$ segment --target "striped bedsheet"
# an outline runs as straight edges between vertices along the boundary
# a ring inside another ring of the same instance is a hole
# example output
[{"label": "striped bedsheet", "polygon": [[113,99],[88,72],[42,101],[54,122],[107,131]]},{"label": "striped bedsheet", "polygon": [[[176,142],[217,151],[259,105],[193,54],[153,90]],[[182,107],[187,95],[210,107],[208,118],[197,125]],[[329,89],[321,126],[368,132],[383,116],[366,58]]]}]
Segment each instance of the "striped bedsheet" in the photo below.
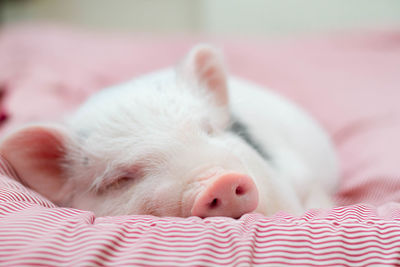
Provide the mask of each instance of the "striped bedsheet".
[{"label": "striped bedsheet", "polygon": [[58,207],[36,193],[26,188],[16,181],[16,175],[4,160],[0,160],[0,266],[48,265],[53,266],[96,266],[100,265],[123,266],[141,265],[146,266],[220,266],[224,265],[245,266],[253,265],[272,266],[302,265],[311,266],[335,266],[400,265],[400,207],[395,204],[379,208],[366,205],[357,205],[337,208],[327,211],[309,211],[299,218],[283,213],[278,213],[271,217],[266,217],[259,214],[248,214],[237,220],[221,217],[201,219],[197,217],[181,218],[162,218],[150,216],[97,217],[91,212]]}]

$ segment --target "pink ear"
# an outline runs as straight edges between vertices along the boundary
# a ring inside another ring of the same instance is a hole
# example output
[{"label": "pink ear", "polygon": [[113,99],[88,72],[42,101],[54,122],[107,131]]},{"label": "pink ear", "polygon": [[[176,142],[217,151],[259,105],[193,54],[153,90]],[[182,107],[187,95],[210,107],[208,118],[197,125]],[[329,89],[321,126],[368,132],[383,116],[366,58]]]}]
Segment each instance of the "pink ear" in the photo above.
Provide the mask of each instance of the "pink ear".
[{"label": "pink ear", "polygon": [[217,104],[226,105],[228,101],[227,84],[225,69],[219,54],[213,47],[206,45],[196,45],[189,53],[181,67],[182,67],[181,72],[185,79],[189,81],[194,81],[197,85],[204,86],[216,96]]},{"label": "pink ear", "polygon": [[65,154],[65,138],[59,129],[43,126],[31,126],[22,129],[12,134],[3,141],[0,146],[0,152],[9,162],[13,166],[23,182],[31,188],[45,196],[52,201],[57,202],[59,193],[65,182],[66,178],[63,173],[62,165],[61,164]]}]

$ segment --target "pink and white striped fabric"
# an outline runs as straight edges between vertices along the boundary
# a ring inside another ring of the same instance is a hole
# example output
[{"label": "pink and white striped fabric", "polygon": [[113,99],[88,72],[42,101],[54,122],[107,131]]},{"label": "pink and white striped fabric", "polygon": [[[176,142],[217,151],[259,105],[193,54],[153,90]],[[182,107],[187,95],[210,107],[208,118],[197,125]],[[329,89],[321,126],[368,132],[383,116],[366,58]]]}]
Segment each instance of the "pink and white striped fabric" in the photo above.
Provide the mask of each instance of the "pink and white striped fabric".
[{"label": "pink and white striped fabric", "polygon": [[[267,217],[256,214],[248,214],[237,220],[219,217],[203,219],[195,218],[162,218],[147,216],[96,217],[91,212],[59,207],[19,183],[17,173],[0,157],[0,266],[50,265],[55,266],[139,265],[178,266],[264,265],[275,266],[299,265],[308,266],[400,266],[400,104],[400,31],[388,31],[339,35],[293,40],[211,40],[223,49],[231,72],[275,89],[280,93],[296,101],[317,118],[333,137],[342,165],[342,176],[336,197],[337,208],[330,210],[312,210],[297,218],[283,212]],[[0,33],[0,135],[24,123],[39,120],[53,120],[72,110],[90,94],[104,87],[176,62],[191,46],[205,38],[156,38],[92,34],[55,27],[3,28]]]},{"label": "pink and white striped fabric", "polygon": [[10,177],[15,175],[3,159],[1,164],[0,191],[0,266],[45,265],[61,266],[134,265],[173,266],[186,265],[216,266],[229,265],[243,266],[254,265],[277,265],[338,266],[400,265],[400,205],[393,207],[387,220],[380,217],[378,210],[366,205],[359,205],[337,208],[330,211],[310,211],[298,218],[282,213],[267,217],[257,214],[248,214],[237,220],[221,217],[202,219],[197,217],[183,218],[162,218],[150,216],[128,216],[96,218],[91,212],[67,208],[59,208],[39,195],[27,189]]}]

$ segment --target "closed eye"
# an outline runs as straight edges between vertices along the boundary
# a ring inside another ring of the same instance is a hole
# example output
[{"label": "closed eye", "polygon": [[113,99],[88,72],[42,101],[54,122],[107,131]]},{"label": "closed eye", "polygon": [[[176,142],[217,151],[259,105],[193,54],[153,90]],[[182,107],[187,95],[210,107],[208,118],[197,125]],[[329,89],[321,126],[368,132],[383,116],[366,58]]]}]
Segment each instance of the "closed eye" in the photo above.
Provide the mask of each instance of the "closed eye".
[{"label": "closed eye", "polygon": [[120,175],[115,175],[115,173],[112,177],[104,179],[103,183],[97,191],[100,194],[113,191],[126,189],[130,187],[144,175],[143,170],[140,165],[134,165],[136,166],[131,166],[127,171],[123,171]]},{"label": "closed eye", "polygon": [[121,176],[116,179],[111,183],[102,188],[102,191],[112,191],[121,189],[127,186],[132,182],[135,180],[135,179],[129,176]]}]

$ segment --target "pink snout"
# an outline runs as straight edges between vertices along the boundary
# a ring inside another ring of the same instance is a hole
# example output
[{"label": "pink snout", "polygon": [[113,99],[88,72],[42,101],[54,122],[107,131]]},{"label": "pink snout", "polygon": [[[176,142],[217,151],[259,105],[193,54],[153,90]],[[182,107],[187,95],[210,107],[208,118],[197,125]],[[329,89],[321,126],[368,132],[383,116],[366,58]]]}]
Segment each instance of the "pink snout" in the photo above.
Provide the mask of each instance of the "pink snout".
[{"label": "pink snout", "polygon": [[252,179],[246,175],[238,173],[230,173],[212,179],[206,187],[204,191],[200,193],[194,202],[191,212],[191,215],[200,217],[221,216],[226,216],[234,218],[238,218],[244,214],[255,210],[258,204],[258,191]]}]

